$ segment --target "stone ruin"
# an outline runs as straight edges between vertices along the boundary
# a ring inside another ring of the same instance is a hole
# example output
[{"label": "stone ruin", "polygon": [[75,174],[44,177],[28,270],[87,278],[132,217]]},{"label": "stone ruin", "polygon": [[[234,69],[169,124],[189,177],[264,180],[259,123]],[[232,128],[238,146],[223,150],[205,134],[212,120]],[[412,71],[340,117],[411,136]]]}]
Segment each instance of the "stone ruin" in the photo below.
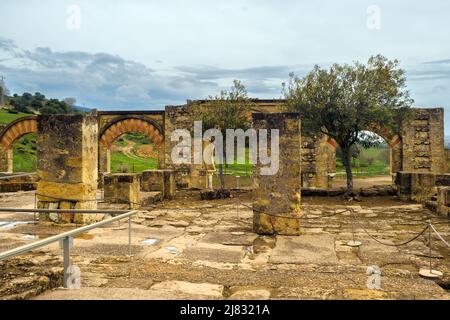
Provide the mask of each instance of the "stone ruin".
[{"label": "stone ruin", "polygon": [[[12,148],[15,141],[25,134],[37,132],[38,151],[37,178],[38,208],[95,209],[98,176],[103,177],[106,198],[125,203],[138,203],[139,192],[160,191],[163,199],[172,199],[177,188],[207,189],[211,187],[212,168],[204,164],[172,164],[171,152],[176,143],[169,139],[175,129],[193,129],[192,108],[201,108],[202,104],[190,102],[181,106],[167,106],[164,111],[136,111],[100,112],[84,116],[78,115],[43,115],[19,119],[0,130],[0,171],[12,172]],[[333,185],[333,179],[336,169],[336,142],[322,135],[310,135],[300,130],[300,119],[284,112],[284,100],[255,100],[256,106],[249,115],[255,128],[282,128],[279,176],[263,177],[256,173],[258,167],[254,167],[255,219],[254,229],[260,233],[275,233],[298,234],[298,220],[286,218],[299,216],[301,190],[330,190]],[[413,119],[406,119],[397,134],[375,127],[367,128],[383,137],[390,146],[391,172],[393,180],[397,182],[399,195],[403,198],[421,202],[435,201],[431,206],[442,209],[438,212],[447,212],[449,180],[441,178],[446,174],[446,155],[444,147],[443,108],[428,109],[414,108]],[[137,178],[130,175],[111,175],[109,150],[116,139],[126,132],[142,132],[159,148],[158,157],[159,170],[146,171]],[[102,217],[64,215],[61,222],[87,223]],[[265,215],[257,210],[275,212],[277,217]],[[42,221],[55,219],[48,215],[42,215]],[[288,143],[299,147],[287,149]],[[291,170],[289,175],[282,169],[287,167]],[[14,184],[20,185],[20,180]]]}]

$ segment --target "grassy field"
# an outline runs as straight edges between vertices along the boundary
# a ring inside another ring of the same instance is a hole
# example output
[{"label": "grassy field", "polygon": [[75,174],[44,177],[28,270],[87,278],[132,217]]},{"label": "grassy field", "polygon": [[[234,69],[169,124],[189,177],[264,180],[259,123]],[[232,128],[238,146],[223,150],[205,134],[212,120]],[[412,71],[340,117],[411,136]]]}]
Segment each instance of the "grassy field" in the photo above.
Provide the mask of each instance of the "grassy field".
[{"label": "grassy field", "polygon": [[[352,171],[354,176],[359,177],[365,177],[386,175],[390,175],[390,169],[389,150],[386,146],[386,148],[372,148],[364,149],[362,148],[358,158],[352,160]],[[343,167],[341,159],[337,158],[336,163],[336,170],[338,176],[345,176],[345,168]]]},{"label": "grassy field", "polygon": [[13,156],[14,156],[13,161],[13,172],[32,172],[36,171],[36,134],[32,133],[34,134],[29,134],[24,136],[17,141],[14,145]]},{"label": "grassy field", "polygon": [[121,168],[126,167],[128,172],[140,173],[141,172],[147,170],[157,169],[158,165],[158,160],[155,158],[131,158],[121,152],[111,152],[111,171],[114,173],[122,172]]},{"label": "grassy field", "polygon": [[0,109],[0,124],[7,124],[19,118],[23,117],[30,116],[30,114],[22,113],[10,113],[6,110],[4,109]]},{"label": "grassy field", "polygon": [[[357,159],[352,159],[352,171],[355,176],[360,177],[364,177],[388,175],[390,174],[389,154],[389,148],[369,148],[367,149],[362,149]],[[224,173],[228,175],[239,176],[243,177],[252,175],[252,170],[253,166],[248,162],[248,148],[246,151],[247,159],[246,164],[231,164],[224,167]],[[338,158],[336,161],[336,170],[338,176],[345,176],[345,170],[342,165],[342,161]],[[218,166],[216,163],[216,167],[218,170]]]}]

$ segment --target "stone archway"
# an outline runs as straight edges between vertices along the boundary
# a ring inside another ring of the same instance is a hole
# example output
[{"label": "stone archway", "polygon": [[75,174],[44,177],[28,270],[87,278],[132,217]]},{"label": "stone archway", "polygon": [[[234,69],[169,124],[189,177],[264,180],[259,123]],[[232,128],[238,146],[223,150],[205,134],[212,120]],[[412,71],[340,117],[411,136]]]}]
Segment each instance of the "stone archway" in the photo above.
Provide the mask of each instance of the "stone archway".
[{"label": "stone archway", "polygon": [[10,123],[0,131],[0,155],[0,171],[4,172],[13,173],[13,148],[14,144],[18,139],[27,134],[37,132],[37,116],[31,116],[20,118]]},{"label": "stone archway", "polygon": [[162,147],[164,143],[164,135],[162,127],[155,121],[146,117],[132,116],[122,116],[114,119],[104,126],[99,135],[99,168],[100,172],[110,172],[111,170],[110,149],[115,140],[125,133],[138,132],[145,134],[151,141],[155,143],[156,147],[160,149],[158,160],[160,166],[162,166],[164,156]]},{"label": "stone archway", "polygon": [[[395,177],[397,172],[402,171],[402,155],[403,147],[402,138],[397,134],[391,130],[386,129],[374,124],[367,127],[366,131],[372,132],[384,139],[387,144],[389,148],[390,172],[391,177],[392,175],[392,183],[396,182],[395,181]],[[328,142],[335,150],[338,146],[335,140],[329,137]]]}]

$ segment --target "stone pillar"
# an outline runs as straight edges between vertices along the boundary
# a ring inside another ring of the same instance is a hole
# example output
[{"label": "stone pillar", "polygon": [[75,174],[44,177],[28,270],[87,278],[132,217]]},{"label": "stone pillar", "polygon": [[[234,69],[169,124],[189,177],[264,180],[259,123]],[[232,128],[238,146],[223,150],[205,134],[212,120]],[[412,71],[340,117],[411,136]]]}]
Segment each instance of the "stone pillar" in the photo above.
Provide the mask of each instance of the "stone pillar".
[{"label": "stone pillar", "polygon": [[13,171],[13,148],[11,148],[6,151],[7,167],[7,172],[9,173],[13,173],[14,169]]},{"label": "stone pillar", "polygon": [[11,173],[13,172],[13,150],[14,149],[10,148],[6,150],[4,148],[0,146],[0,172]]},{"label": "stone pillar", "polygon": [[424,108],[413,108],[413,118],[405,123],[403,127],[402,139],[403,143],[402,164],[402,170],[409,172],[419,172],[442,173],[446,172],[446,164],[444,144],[444,121],[443,116],[444,110],[441,108],[428,109]]},{"label": "stone pillar", "polygon": [[446,217],[450,217],[450,187],[438,187],[437,190],[437,213],[442,216]]},{"label": "stone pillar", "polygon": [[176,188],[175,183],[174,174],[172,170],[147,170],[142,173],[141,180],[141,190],[147,192],[162,191],[164,199],[171,199],[175,196]]},{"label": "stone pillar", "polygon": [[395,183],[396,179],[397,172],[403,171],[402,170],[402,152],[403,146],[402,139],[398,136],[396,135],[389,144],[390,164],[390,172],[392,179],[393,183]]},{"label": "stone pillar", "polygon": [[105,175],[104,180],[104,200],[113,203],[118,203],[129,204],[129,209],[136,209],[140,207],[140,178],[139,174],[118,173],[120,174],[113,174]]},{"label": "stone pillar", "polygon": [[[37,149],[37,172],[40,180],[37,185],[38,201],[38,208],[67,209],[97,209],[96,200],[98,169],[98,123],[95,115],[39,115],[38,120]],[[103,215],[81,214],[74,215],[68,214],[60,216],[55,214],[40,214],[40,221],[49,221],[84,224],[103,219]]]},{"label": "stone pillar", "polygon": [[0,172],[7,172],[7,165],[6,152],[2,146],[0,144]]},{"label": "stone pillar", "polygon": [[99,158],[99,172],[102,173],[110,173],[111,171],[111,154],[110,149],[105,148],[101,146],[100,145],[99,153],[100,151]]},{"label": "stone pillar", "polygon": [[254,214],[253,227],[254,231],[259,234],[264,234],[299,235],[300,231],[300,225],[299,221],[301,206],[301,142],[300,119],[298,114],[294,113],[275,113],[269,114],[253,113],[253,126],[255,130],[268,129],[268,149],[271,145],[270,136],[271,129],[279,129],[279,171],[274,175],[262,175],[260,169],[265,166],[258,161],[253,170],[253,194],[254,192],[253,209]]}]

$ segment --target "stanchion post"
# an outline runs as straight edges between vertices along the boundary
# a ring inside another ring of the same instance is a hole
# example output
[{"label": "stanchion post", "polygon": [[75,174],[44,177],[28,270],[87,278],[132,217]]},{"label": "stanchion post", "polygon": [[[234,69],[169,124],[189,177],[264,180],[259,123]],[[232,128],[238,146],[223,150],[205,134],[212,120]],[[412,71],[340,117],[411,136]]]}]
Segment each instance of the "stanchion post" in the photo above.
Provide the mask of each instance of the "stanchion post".
[{"label": "stanchion post", "polygon": [[237,217],[238,221],[240,220],[239,211],[239,192],[240,184],[239,182],[240,176],[236,176],[236,189],[237,199],[238,199],[236,207]]},{"label": "stanchion post", "polygon": [[63,261],[64,269],[63,286],[66,288],[68,288],[68,283],[67,283],[69,275],[68,270],[70,266],[70,249],[71,243],[70,245],[71,239],[70,237],[67,237],[63,239]]},{"label": "stanchion post", "polygon": [[128,242],[129,256],[131,256],[132,255],[131,250],[131,215],[128,220],[128,234],[129,232],[128,236],[129,236]]}]

